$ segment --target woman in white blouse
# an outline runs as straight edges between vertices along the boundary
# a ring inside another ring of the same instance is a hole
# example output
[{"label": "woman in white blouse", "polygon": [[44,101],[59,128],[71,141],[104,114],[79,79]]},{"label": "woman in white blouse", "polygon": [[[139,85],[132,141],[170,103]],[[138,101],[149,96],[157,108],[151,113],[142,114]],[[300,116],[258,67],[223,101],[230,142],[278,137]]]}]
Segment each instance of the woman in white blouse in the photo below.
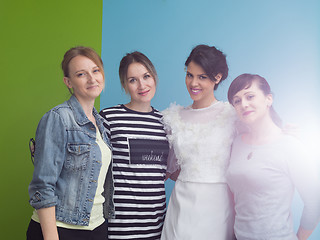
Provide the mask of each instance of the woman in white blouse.
[{"label": "woman in white blouse", "polygon": [[235,112],[229,103],[219,101],[215,98],[214,91],[218,86],[228,76],[228,68],[225,55],[216,48],[205,45],[199,45],[194,48],[186,61],[186,86],[193,102],[192,106],[184,107],[173,104],[163,112],[165,126],[167,129],[171,150],[168,161],[168,175],[180,172],[171,195],[161,239],[172,240],[192,239],[196,240],[203,239],[227,240],[234,239],[233,228],[234,215],[232,202],[226,181],[225,174],[229,159],[231,146],[234,136]]},{"label": "woman in white blouse", "polygon": [[[228,93],[228,100],[234,106],[240,121],[248,127],[249,132],[237,136],[233,144],[230,163],[227,173],[227,181],[234,195],[235,207],[235,224],[234,228],[237,239],[256,240],[268,239],[279,240],[303,240],[308,238],[319,222],[320,214],[320,183],[317,172],[301,142],[293,136],[284,134],[281,128],[281,121],[272,106],[273,100],[270,87],[266,80],[258,75],[242,74],[231,83]],[[291,211],[291,205],[295,188],[297,189],[304,203],[304,207],[298,232],[294,233]]]}]

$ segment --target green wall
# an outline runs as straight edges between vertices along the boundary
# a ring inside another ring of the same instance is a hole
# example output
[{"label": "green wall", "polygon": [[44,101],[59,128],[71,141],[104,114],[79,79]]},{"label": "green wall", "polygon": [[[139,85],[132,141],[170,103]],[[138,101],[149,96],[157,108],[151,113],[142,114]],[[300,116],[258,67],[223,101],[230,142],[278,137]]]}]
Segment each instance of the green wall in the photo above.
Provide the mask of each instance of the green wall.
[{"label": "green wall", "polygon": [[39,0],[15,1],[0,1],[0,14],[1,36],[0,43],[1,95],[1,176],[1,196],[0,200],[1,212],[0,224],[1,228],[1,239],[25,239],[25,232],[33,210],[28,203],[28,195],[27,188],[32,176],[33,169],[28,148],[29,138],[34,136],[38,122],[44,113],[56,105],[68,99],[69,95],[67,90],[63,83],[60,65],[64,52],[71,47],[78,45],[92,46],[99,54],[101,50],[102,6],[102,0],[87,1],[83,0],[64,0],[48,1]]}]

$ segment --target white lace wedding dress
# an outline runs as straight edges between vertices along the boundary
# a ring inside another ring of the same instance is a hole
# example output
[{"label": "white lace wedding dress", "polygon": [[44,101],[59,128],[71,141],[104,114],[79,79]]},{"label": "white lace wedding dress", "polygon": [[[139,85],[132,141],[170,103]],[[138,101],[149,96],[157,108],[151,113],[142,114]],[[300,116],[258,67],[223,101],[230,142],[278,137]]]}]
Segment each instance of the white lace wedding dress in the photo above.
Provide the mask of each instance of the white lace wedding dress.
[{"label": "white lace wedding dress", "polygon": [[174,172],[180,167],[181,171],[171,195],[164,225],[161,239],[166,240],[205,240],[209,239],[220,240],[225,240],[234,239],[233,229],[234,219],[234,211],[229,189],[226,183],[226,178],[225,174],[229,161],[231,145],[234,137],[235,129],[234,125],[236,117],[233,107],[230,104],[217,101],[207,108],[199,109],[186,108],[173,104],[167,109],[163,111],[163,119],[172,151],[168,160],[168,172]]}]

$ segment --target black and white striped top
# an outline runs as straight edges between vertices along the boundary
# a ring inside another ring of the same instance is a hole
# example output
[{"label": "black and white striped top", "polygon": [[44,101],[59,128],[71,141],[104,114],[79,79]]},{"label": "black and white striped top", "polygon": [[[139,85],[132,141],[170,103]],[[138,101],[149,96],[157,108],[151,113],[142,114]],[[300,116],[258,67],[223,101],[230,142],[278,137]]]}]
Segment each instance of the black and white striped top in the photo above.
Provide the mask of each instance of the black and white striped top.
[{"label": "black and white striped top", "polygon": [[169,147],[163,125],[160,121],[161,117],[160,112],[154,109],[147,113],[137,112],[129,109],[123,105],[118,105],[110,108],[103,109],[100,113],[105,120],[105,126],[109,135],[113,149],[113,169],[115,189],[114,202],[115,202],[116,218],[109,220],[109,239],[160,239],[166,208],[165,190],[164,185],[168,152]]}]

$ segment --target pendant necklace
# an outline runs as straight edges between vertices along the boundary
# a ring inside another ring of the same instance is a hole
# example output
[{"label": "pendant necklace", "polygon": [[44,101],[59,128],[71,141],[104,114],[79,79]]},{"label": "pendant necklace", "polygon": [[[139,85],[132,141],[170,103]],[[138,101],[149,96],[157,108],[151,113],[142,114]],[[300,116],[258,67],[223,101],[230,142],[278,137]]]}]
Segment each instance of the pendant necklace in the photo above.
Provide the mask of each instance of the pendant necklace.
[{"label": "pendant necklace", "polygon": [[250,150],[250,151],[247,156],[247,160],[250,160],[251,159],[253,155],[253,151],[252,140],[249,142]]}]

